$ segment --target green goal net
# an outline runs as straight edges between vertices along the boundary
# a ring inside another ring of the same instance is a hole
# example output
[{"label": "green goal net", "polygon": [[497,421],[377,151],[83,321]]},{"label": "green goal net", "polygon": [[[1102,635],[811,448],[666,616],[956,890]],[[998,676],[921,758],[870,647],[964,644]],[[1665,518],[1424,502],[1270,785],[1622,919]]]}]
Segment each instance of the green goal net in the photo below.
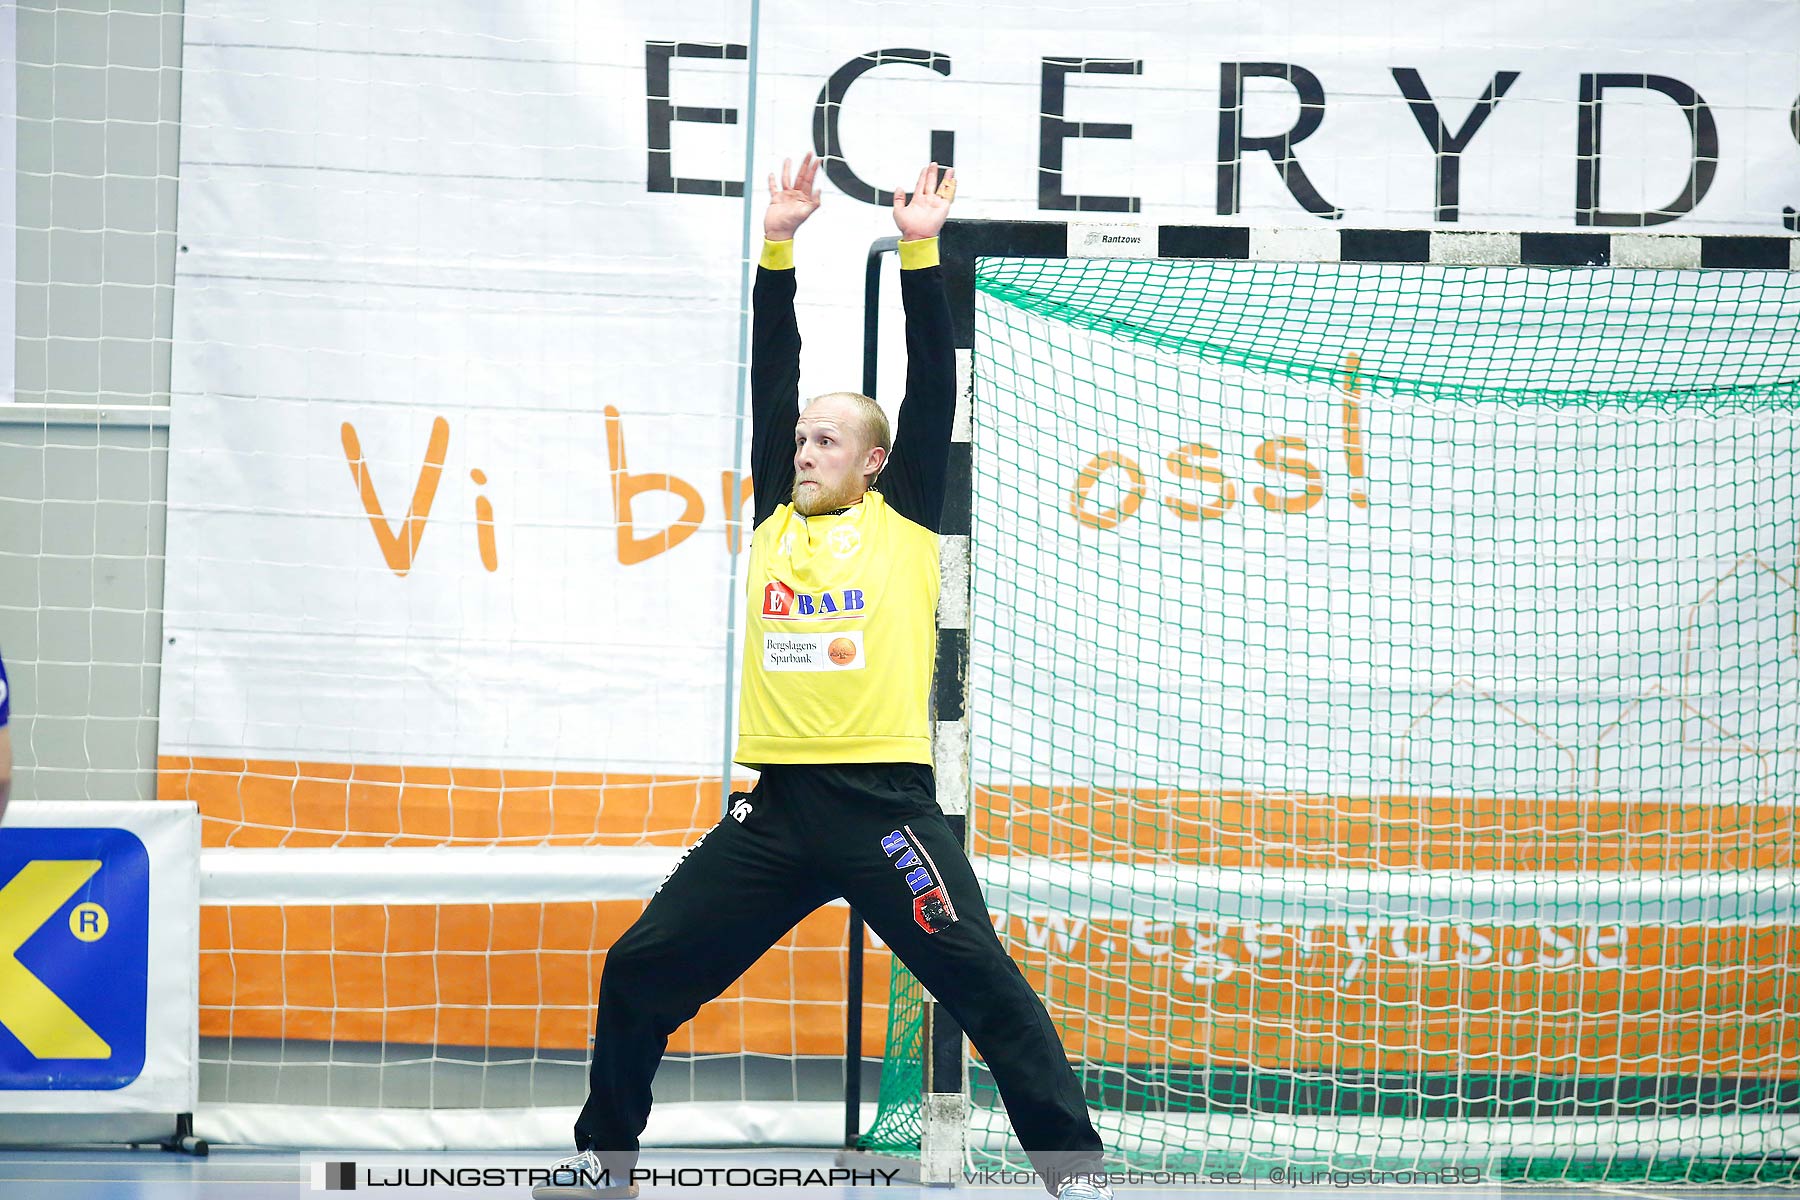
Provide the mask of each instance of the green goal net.
[{"label": "green goal net", "polygon": [[[971,644],[972,851],[1004,938],[1058,1023],[1118,1166],[1164,1170],[1423,1170],[1473,1166],[1490,1178],[1778,1181],[1800,1179],[1800,940],[1796,940],[1796,800],[1800,798],[1800,281],[1792,272],[984,258],[977,269]],[[975,1164],[1025,1165],[978,1063],[970,1139]]]}]

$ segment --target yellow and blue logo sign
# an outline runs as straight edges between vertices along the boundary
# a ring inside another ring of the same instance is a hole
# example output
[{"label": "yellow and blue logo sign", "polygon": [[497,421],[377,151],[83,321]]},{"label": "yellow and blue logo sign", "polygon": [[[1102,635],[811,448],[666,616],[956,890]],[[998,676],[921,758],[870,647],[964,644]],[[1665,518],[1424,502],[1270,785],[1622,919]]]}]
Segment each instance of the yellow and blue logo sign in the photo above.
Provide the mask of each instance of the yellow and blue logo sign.
[{"label": "yellow and blue logo sign", "polygon": [[0,1090],[112,1090],[128,1085],[141,1073],[145,1059],[148,955],[149,863],[144,843],[127,830],[97,828],[0,828]]}]

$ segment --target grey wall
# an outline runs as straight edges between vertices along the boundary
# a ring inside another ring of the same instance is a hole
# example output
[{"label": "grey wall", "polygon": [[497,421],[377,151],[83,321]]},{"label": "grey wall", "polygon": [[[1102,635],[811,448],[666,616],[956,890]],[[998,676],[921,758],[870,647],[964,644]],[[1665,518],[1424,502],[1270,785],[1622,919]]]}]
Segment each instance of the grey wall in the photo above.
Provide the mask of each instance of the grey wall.
[{"label": "grey wall", "polygon": [[0,649],[12,682],[16,799],[127,799],[153,796],[162,585],[167,413],[173,304],[182,31],[180,0],[20,0],[17,6],[17,170],[16,401],[11,408],[0,401]]}]

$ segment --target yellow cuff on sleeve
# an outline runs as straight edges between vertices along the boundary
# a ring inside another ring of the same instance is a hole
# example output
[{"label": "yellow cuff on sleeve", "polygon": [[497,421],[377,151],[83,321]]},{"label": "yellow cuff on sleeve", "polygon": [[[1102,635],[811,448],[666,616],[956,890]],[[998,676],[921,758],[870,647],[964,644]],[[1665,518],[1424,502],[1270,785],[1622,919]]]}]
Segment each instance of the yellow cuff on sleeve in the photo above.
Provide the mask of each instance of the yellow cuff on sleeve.
[{"label": "yellow cuff on sleeve", "polygon": [[793,239],[781,241],[764,240],[759,266],[772,270],[790,270],[794,268],[793,249]]},{"label": "yellow cuff on sleeve", "polygon": [[901,268],[905,270],[925,268],[940,265],[939,239],[935,237],[927,239],[899,242],[899,252]]}]

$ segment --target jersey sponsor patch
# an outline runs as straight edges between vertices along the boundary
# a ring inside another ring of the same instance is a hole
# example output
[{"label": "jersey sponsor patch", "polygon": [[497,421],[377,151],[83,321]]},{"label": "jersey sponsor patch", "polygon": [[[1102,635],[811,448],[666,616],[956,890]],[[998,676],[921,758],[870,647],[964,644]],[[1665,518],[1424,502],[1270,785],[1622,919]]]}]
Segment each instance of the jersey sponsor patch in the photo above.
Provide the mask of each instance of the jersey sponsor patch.
[{"label": "jersey sponsor patch", "polygon": [[862,630],[839,633],[807,634],[764,634],[763,668],[769,671],[828,671],[861,670],[864,665]]},{"label": "jersey sponsor patch", "polygon": [[797,592],[779,579],[765,584],[761,616],[766,620],[806,620],[859,618],[867,615],[867,603],[863,589],[847,588],[811,593]]},{"label": "jersey sponsor patch", "polygon": [[947,929],[958,918],[943,880],[925,847],[908,824],[882,838],[881,845],[913,895],[913,913],[915,921],[928,935]]}]

